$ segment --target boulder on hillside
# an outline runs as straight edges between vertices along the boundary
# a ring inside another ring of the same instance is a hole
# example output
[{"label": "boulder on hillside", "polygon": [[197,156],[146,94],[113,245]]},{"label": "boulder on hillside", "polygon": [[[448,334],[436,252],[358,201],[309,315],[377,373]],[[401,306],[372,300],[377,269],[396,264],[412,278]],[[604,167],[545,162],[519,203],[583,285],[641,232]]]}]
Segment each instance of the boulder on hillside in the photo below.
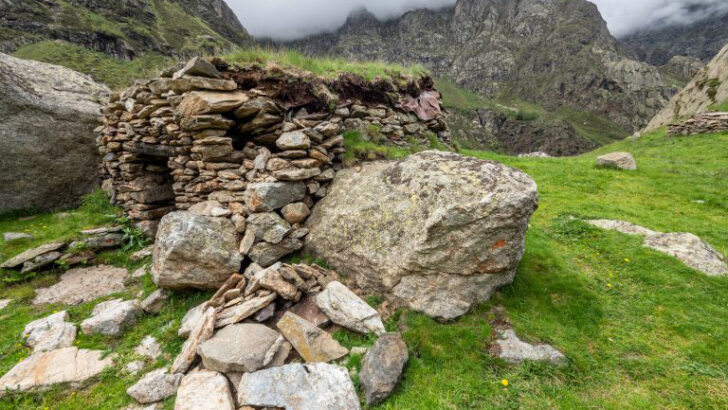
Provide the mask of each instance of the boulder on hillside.
[{"label": "boulder on hillside", "polygon": [[153,255],[152,277],[155,283],[162,287],[177,289],[187,288],[210,289],[217,289],[234,273],[238,272],[242,258],[238,250],[238,242],[234,226],[230,220],[225,218],[201,216],[190,212],[174,212],[163,216],[157,233]]},{"label": "boulder on hillside", "polygon": [[82,195],[89,193],[98,185],[98,164],[100,159],[95,143],[93,129],[99,125],[98,118],[102,104],[107,98],[109,90],[106,86],[96,83],[89,77],[64,67],[16,58],[0,53],[0,129],[0,144],[3,148],[3,154],[0,158],[0,212],[31,207],[41,210],[77,205]]},{"label": "boulder on hillside", "polygon": [[326,197],[317,204],[307,223],[310,232],[306,239],[306,247],[342,273],[348,275],[364,290],[383,293],[413,309],[439,319],[453,319],[467,312],[472,305],[488,299],[496,288],[512,282],[524,250],[524,240],[529,218],[537,207],[538,197],[535,183],[527,174],[493,161],[485,161],[445,152],[425,151],[401,161],[365,164],[360,172],[346,170],[339,172]]},{"label": "boulder on hillside", "polygon": [[636,170],[637,166],[636,162],[634,158],[630,153],[624,152],[613,152],[598,157],[596,160],[596,165],[601,167],[614,168],[626,170]]}]

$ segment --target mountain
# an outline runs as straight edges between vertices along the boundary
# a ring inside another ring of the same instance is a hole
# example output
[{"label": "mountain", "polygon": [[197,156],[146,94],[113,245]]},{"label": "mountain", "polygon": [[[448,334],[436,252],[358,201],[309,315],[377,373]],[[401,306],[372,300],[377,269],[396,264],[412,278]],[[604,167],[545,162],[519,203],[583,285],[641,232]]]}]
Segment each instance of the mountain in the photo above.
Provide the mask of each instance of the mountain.
[{"label": "mountain", "polygon": [[352,59],[377,59],[399,63],[419,63],[430,69],[438,77],[450,79],[458,86],[499,101],[514,102],[521,100],[535,104],[552,113],[566,109],[609,120],[621,129],[622,136],[642,127],[667,101],[676,89],[667,85],[656,67],[628,58],[609,32],[596,6],[586,0],[458,0],[454,6],[436,10],[421,9],[412,11],[392,20],[381,21],[365,10],[352,14],[343,26],[333,33],[325,33],[286,43],[287,47],[295,48],[312,55],[334,55]]},{"label": "mountain", "polygon": [[[620,43],[623,49],[639,60],[660,66],[667,64],[673,56],[687,56],[697,58],[704,62],[709,62],[728,41],[728,11],[702,18],[689,24],[670,24],[663,22],[620,39]],[[700,12],[699,8],[694,13]]]},{"label": "mountain", "polygon": [[251,38],[231,10],[223,0],[0,0],[0,52],[12,53],[23,46],[49,40],[60,40],[125,60],[131,60],[147,52],[153,52],[168,56],[185,56],[202,52],[215,53],[251,43]]},{"label": "mountain", "polygon": [[678,120],[693,116],[698,113],[719,109],[728,110],[728,43],[692,80],[687,86],[670,100],[669,104],[652,119],[644,131],[650,131]]}]

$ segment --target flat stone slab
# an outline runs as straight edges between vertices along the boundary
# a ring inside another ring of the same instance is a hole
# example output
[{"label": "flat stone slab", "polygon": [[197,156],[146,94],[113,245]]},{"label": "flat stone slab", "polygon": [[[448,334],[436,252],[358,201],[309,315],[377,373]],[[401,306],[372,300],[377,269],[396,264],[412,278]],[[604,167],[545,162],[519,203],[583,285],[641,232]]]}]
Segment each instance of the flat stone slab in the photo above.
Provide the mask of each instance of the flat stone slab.
[{"label": "flat stone slab", "polygon": [[201,370],[192,372],[184,377],[177,392],[177,397],[175,403],[175,410],[234,410],[236,409],[227,378],[220,373],[207,370]]},{"label": "flat stone slab", "polygon": [[283,342],[283,338],[274,330],[259,324],[235,324],[222,328],[211,338],[200,344],[198,352],[206,369],[224,372],[251,372],[265,367],[271,362]]},{"label": "flat stone slab", "polygon": [[116,299],[100,303],[95,307],[90,318],[84,320],[81,324],[82,331],[87,334],[119,335],[124,328],[136,322],[142,311],[139,301],[135,299],[127,301],[120,299]]},{"label": "flat stone slab", "polygon": [[491,350],[494,355],[512,364],[519,364],[526,360],[546,362],[556,365],[562,365],[566,363],[566,357],[560,352],[551,346],[546,344],[532,345],[521,340],[512,329],[508,328],[495,329],[498,336]]},{"label": "flat stone slab", "polygon": [[129,275],[128,269],[104,265],[99,265],[94,267],[74,268],[61,275],[61,281],[48,288],[40,288],[36,290],[36,297],[32,300],[33,305],[59,303],[73,305],[83,303],[124,290],[124,284]]},{"label": "flat stone slab", "polygon": [[19,363],[0,379],[0,396],[4,394],[6,390],[30,391],[43,390],[60,383],[80,383],[101,373],[105,368],[113,365],[113,356],[102,359],[103,351],[79,349],[75,347],[68,347],[51,351],[34,354]]},{"label": "flat stone slab", "polygon": [[341,283],[337,281],[333,281],[327,285],[325,290],[318,294],[316,298],[316,304],[333,322],[339,325],[363,334],[371,332],[378,335],[385,332],[385,328],[378,312]]},{"label": "flat stone slab", "polygon": [[0,268],[15,268],[23,264],[28,261],[30,261],[41,255],[56,251],[66,245],[62,242],[55,242],[42,245],[38,247],[27,250],[4,262],[0,266]]},{"label": "flat stone slab", "polygon": [[348,354],[348,349],[342,346],[327,332],[317,327],[312,323],[290,312],[286,312],[278,322],[276,326],[284,337],[288,340],[306,362],[327,362],[335,360]]},{"label": "flat stone slab", "polygon": [[238,387],[238,405],[243,406],[279,407],[288,410],[360,410],[360,403],[347,369],[339,366],[322,363],[313,364],[292,364],[243,374]]}]

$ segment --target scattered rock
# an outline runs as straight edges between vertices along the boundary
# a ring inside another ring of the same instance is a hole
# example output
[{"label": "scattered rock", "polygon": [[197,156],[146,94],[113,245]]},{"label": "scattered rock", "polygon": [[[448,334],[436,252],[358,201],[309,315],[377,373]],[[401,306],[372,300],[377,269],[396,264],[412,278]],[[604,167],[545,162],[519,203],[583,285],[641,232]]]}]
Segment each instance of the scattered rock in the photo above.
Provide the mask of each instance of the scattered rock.
[{"label": "scattered rock", "polygon": [[133,280],[134,279],[139,279],[148,274],[150,266],[148,265],[139,268],[133,272],[131,276]]},{"label": "scattered rock", "polygon": [[136,262],[140,261],[145,258],[152,256],[154,245],[150,245],[140,250],[135,252],[130,256],[130,260]]},{"label": "scattered rock", "polygon": [[61,242],[55,242],[42,245],[38,247],[27,250],[4,262],[0,266],[0,268],[10,269],[15,268],[44,254],[56,251],[65,246],[65,243]]},{"label": "scattered rock", "polygon": [[174,410],[234,410],[236,409],[227,378],[221,374],[217,372],[206,370],[198,370],[190,373],[183,378],[178,390]]},{"label": "scattered rock", "polygon": [[238,386],[238,405],[278,407],[288,410],[359,410],[360,406],[356,392],[346,369],[342,367],[323,363],[313,364],[291,364],[244,374]]},{"label": "scattered rock", "polygon": [[222,372],[252,372],[265,367],[270,363],[283,342],[282,337],[275,331],[263,325],[257,324],[235,324],[222,328],[211,338],[201,344],[197,350],[206,369]]},{"label": "scattered rock", "polygon": [[60,252],[56,252],[54,251],[38,256],[32,260],[24,262],[20,273],[24,273],[40,269],[49,265],[59,259],[64,255]]},{"label": "scattered rock", "polygon": [[218,328],[243,321],[270,304],[276,299],[277,295],[274,293],[269,293],[271,294],[256,297],[245,301],[239,304],[222,310],[217,316],[215,327]]},{"label": "scattered rock", "polygon": [[0,379],[0,397],[8,390],[31,391],[44,390],[58,384],[65,383],[77,384],[97,375],[102,372],[105,368],[113,365],[113,356],[100,359],[104,353],[100,351],[80,349],[73,347],[68,347],[45,352],[41,352],[28,357],[16,365]]},{"label": "scattered rock", "polygon": [[675,257],[691,268],[701,271],[710,276],[722,276],[728,274],[728,265],[726,264],[725,257],[708,244],[695,235],[690,233],[659,233],[645,237],[644,245],[648,247]]},{"label": "scattered rock", "polygon": [[408,357],[407,347],[399,333],[387,333],[380,336],[364,357],[360,374],[361,385],[368,404],[373,405],[380,403],[389,396],[396,386],[400,378]]},{"label": "scattered rock", "polygon": [[145,362],[142,360],[136,360],[129,363],[125,366],[125,370],[130,374],[134,375],[138,374],[141,370],[143,370],[145,366]]},{"label": "scattered rock", "polygon": [[32,348],[34,352],[49,351],[72,346],[76,336],[77,330],[75,325],[71,323],[67,323],[68,315],[67,311],[62,311],[32,322],[25,327],[22,335],[26,345]]},{"label": "scattered rock", "polygon": [[135,299],[127,301],[120,299],[115,299],[98,304],[92,312],[92,317],[83,321],[81,324],[82,331],[86,334],[95,334],[97,333],[110,336],[118,335],[127,326],[135,323],[142,311],[139,301]]},{"label": "scattered rock", "polygon": [[339,325],[363,334],[372,332],[378,335],[385,332],[384,326],[378,312],[355,294],[345,286],[337,281],[328,284],[325,290],[318,294],[316,298],[316,304],[333,322]]},{"label": "scattered rock", "polygon": [[32,239],[33,235],[32,234],[13,232],[7,232],[3,233],[4,242],[10,242],[19,240],[24,239]]},{"label": "scattered rock", "polygon": [[0,299],[0,310],[1,310],[7,307],[12,301],[12,299]]},{"label": "scattered rock", "polygon": [[174,361],[170,370],[171,373],[185,373],[197,356],[197,351],[200,344],[212,337],[215,327],[215,309],[212,307],[208,307],[195,323],[191,330],[188,338],[183,345],[180,353]]},{"label": "scattered rock", "polygon": [[189,212],[174,212],[164,216],[161,221],[155,244],[152,272],[154,282],[159,286],[178,289],[182,288],[217,289],[226,281],[230,274],[239,271],[242,258],[239,252],[235,229],[230,219],[199,216]]},{"label": "scattered rock", "polygon": [[163,309],[164,305],[168,298],[167,290],[161,288],[156,290],[141,302],[141,306],[144,311],[148,313],[159,313]]},{"label": "scattered rock", "polygon": [[210,200],[201,202],[194,205],[189,208],[189,212],[191,212],[198,216],[217,217],[225,217],[231,215],[231,211],[223,207],[221,203],[217,201]]},{"label": "scattered rock", "polygon": [[546,344],[532,345],[522,341],[511,328],[496,328],[497,335],[498,335],[492,350],[495,356],[503,359],[510,363],[515,364],[521,363],[525,360],[548,362],[554,365],[562,365],[566,363],[566,357],[551,346]]},{"label": "scattered rock", "polygon": [[344,356],[348,353],[348,349],[342,346],[326,332],[300,317],[290,312],[286,312],[278,322],[276,326],[284,337],[288,340],[306,362],[328,362]]},{"label": "scattered rock", "polygon": [[552,156],[545,152],[539,151],[534,152],[521,154],[518,155],[519,158],[551,158]]},{"label": "scattered rock", "polygon": [[32,304],[46,304],[59,303],[73,305],[83,303],[124,290],[124,284],[130,275],[126,269],[105,265],[99,265],[94,267],[74,268],[64,273],[61,277],[59,282],[48,288],[40,288],[36,290],[36,296],[33,300]]},{"label": "scattered rock", "polygon": [[624,152],[615,152],[607,154],[598,157],[596,161],[596,165],[599,166],[611,168],[616,168],[626,170],[636,170],[637,168],[636,161],[630,153]]},{"label": "scattered rock", "polygon": [[306,239],[307,249],[353,279],[357,286],[366,291],[386,295],[416,310],[441,320],[453,319],[465,313],[475,304],[488,299],[496,289],[512,281],[524,250],[524,240],[529,218],[536,209],[538,200],[535,182],[524,173],[496,162],[479,160],[452,153],[425,151],[396,162],[367,163],[359,172],[349,168],[338,172],[327,196],[316,205],[306,224],[310,231]]},{"label": "scattered rock", "polygon": [[255,314],[254,319],[257,322],[264,322],[271,318],[275,315],[276,310],[275,309],[275,305],[273,304],[269,304],[269,305],[259,311]]},{"label": "scattered rock", "polygon": [[147,335],[141,342],[134,350],[135,353],[139,355],[147,358],[152,360],[156,360],[162,353],[162,347],[160,343],[151,335]]},{"label": "scattered rock", "polygon": [[56,263],[70,267],[82,264],[86,265],[91,263],[95,257],[95,253],[90,250],[86,250],[78,252],[67,253],[60,257]]},{"label": "scattered rock", "polygon": [[179,385],[183,377],[181,374],[169,374],[166,369],[162,368],[150,372],[143,376],[137,383],[126,390],[126,393],[140,403],[145,404],[158,402],[176,394]]},{"label": "scattered rock", "polygon": [[606,230],[614,230],[623,233],[633,235],[652,235],[657,233],[657,232],[644,227],[627,222],[625,221],[600,219],[602,220],[587,220],[586,222],[590,224]]}]

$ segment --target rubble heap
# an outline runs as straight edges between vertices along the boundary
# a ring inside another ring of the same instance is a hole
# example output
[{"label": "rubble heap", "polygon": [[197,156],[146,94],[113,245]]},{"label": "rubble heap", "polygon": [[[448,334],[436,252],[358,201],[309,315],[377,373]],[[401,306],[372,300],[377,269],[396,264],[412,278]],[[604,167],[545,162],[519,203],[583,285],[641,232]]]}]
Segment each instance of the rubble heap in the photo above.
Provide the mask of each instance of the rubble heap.
[{"label": "rubble heap", "polygon": [[698,134],[723,132],[728,131],[728,112],[710,112],[698,114],[691,118],[684,121],[668,125],[667,134],[672,136],[679,135],[694,135]]},{"label": "rubble heap", "polygon": [[[390,144],[405,144],[413,139],[424,142],[436,136],[446,143],[449,134],[442,118],[439,97],[430,78],[410,79],[379,79],[369,82],[349,73],[332,81],[308,73],[271,66],[231,66],[219,59],[207,60],[195,58],[182,67],[166,71],[161,78],[138,82],[133,86],[111,96],[110,102],[103,111],[103,125],[97,129],[99,148],[103,156],[101,170],[104,188],[112,198],[145,233],[153,236],[161,217],[175,210],[186,210],[202,202],[218,203],[211,216],[230,218],[241,236],[246,233],[246,220],[258,213],[279,212],[297,234],[306,235],[300,229],[315,202],[326,195],[329,183],[342,165],[344,150],[344,132],[348,130],[375,130]],[[245,254],[254,240],[249,235],[242,238],[241,252]]]}]

